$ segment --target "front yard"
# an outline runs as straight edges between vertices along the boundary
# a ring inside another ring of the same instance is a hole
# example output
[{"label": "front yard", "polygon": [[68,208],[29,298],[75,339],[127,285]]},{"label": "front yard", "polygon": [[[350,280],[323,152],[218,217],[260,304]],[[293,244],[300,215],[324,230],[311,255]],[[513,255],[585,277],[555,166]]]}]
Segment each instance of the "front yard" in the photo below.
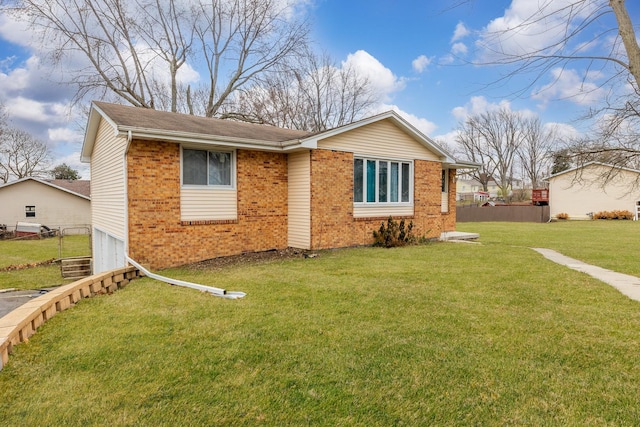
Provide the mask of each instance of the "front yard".
[{"label": "front yard", "polygon": [[0,412],[6,425],[328,425],[635,425],[640,417],[640,303],[629,300],[614,289],[587,276],[547,261],[526,246],[549,247],[589,262],[612,263],[631,275],[638,271],[631,259],[638,259],[638,223],[557,223],[553,224],[460,224],[459,229],[480,232],[483,245],[439,243],[396,249],[365,248],[322,252],[318,258],[224,267],[218,270],[184,268],[165,271],[165,275],[248,293],[244,299],[231,301],[142,278],[112,295],[87,300],[47,322],[28,343],[20,345],[0,375]]}]

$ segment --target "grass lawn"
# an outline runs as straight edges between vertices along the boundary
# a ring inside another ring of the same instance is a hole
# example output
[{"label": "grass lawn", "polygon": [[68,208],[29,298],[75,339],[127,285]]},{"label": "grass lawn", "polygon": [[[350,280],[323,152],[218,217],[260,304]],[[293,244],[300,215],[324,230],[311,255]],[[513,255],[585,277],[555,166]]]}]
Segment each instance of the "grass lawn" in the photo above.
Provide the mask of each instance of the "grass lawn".
[{"label": "grass lawn", "polygon": [[[483,245],[441,243],[397,249],[365,248],[322,252],[318,258],[291,260],[211,271],[184,268],[165,271],[166,275],[248,293],[243,300],[227,300],[143,278],[117,293],[87,300],[48,321],[28,343],[20,345],[0,375],[0,414],[5,425],[327,425],[387,426],[392,425],[636,425],[640,415],[640,303],[629,300],[614,289],[587,276],[547,261],[526,246],[529,241],[554,244],[559,229],[553,224],[535,229],[537,237],[527,237],[531,224],[464,224],[465,230],[482,232]],[[610,228],[603,247],[620,248],[637,225],[627,222],[626,227]]]},{"label": "grass lawn", "polygon": [[480,240],[486,245],[499,245],[533,247],[539,247],[557,250],[563,254],[598,266],[633,275],[640,276],[640,221],[617,221],[597,220],[595,221],[562,221],[542,224],[532,223],[458,223],[457,230],[462,231],[476,232],[480,234]]},{"label": "grass lawn", "polygon": [[[89,235],[70,235],[62,238],[51,238],[36,240],[0,240],[0,270],[6,267],[40,262],[63,257],[91,255],[90,240]],[[62,278],[59,264],[53,264],[18,270],[0,271],[0,289],[14,288],[19,289],[37,289],[50,287],[71,282]]]}]

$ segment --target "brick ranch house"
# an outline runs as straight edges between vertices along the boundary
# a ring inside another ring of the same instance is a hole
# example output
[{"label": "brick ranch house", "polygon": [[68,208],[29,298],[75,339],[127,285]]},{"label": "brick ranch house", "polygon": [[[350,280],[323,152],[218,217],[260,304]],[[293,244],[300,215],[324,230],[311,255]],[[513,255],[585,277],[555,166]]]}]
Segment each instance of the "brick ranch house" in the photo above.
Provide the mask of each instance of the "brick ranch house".
[{"label": "brick ranch house", "polygon": [[416,235],[439,237],[442,232],[455,230],[456,169],[474,165],[459,162],[394,112],[388,112],[327,131],[311,133],[267,126],[179,114],[94,101],[91,108],[81,155],[91,166],[94,273],[126,265],[125,255],[152,268],[164,268],[232,254],[290,247],[313,250],[371,244],[373,231],[389,216],[413,221]]}]

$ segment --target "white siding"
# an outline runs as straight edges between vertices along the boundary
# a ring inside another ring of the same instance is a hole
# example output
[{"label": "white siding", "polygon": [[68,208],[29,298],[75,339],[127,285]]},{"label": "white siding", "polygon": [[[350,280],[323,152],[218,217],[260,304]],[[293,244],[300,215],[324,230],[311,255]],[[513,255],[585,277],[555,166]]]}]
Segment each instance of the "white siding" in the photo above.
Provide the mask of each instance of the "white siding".
[{"label": "white siding", "polygon": [[393,159],[404,159],[408,160],[417,159],[439,161],[437,155],[426,148],[426,147],[396,126],[390,121],[385,120],[363,127],[319,141],[318,148],[350,152],[360,155]]},{"label": "white siding", "polygon": [[94,228],[92,237],[93,243],[93,274],[97,274],[109,270],[126,266],[124,245],[124,241],[113,236],[99,229]]},{"label": "white siding", "polygon": [[368,206],[364,207],[360,206],[354,206],[354,217],[357,218],[398,216],[412,216],[414,213],[414,206]]},{"label": "white siding", "polygon": [[580,172],[569,172],[549,179],[549,197],[550,213],[553,218],[560,213],[567,213],[570,219],[589,219],[587,213],[603,211],[626,210],[635,213],[636,202],[640,199],[640,191],[634,188],[635,181],[638,177],[637,173],[626,171],[621,171],[602,187],[604,182],[603,175],[611,169],[598,165],[588,165]]},{"label": "white siding", "polygon": [[288,159],[288,246],[304,249],[309,249],[311,244],[310,228],[311,224],[310,218],[311,206],[310,193],[311,195],[310,176],[310,151],[289,154]]},{"label": "white siding", "polygon": [[180,192],[181,210],[181,220],[185,221],[204,220],[237,220],[237,189],[215,189],[204,186],[202,188],[186,187],[182,187]]},{"label": "white siding", "polygon": [[[0,188],[0,224],[5,224],[12,229],[18,221],[37,223],[53,228],[91,227],[91,204],[89,200],[66,192],[33,180],[27,180]],[[26,217],[25,206],[35,206],[35,217]],[[67,230],[66,232],[71,234],[75,231],[82,232],[82,230]]]},{"label": "white siding", "polygon": [[113,129],[105,120],[101,120],[91,158],[91,194],[92,198],[91,207],[93,226],[105,231],[121,239],[125,239],[126,225],[126,203],[124,157],[127,144],[126,138],[116,136]]}]

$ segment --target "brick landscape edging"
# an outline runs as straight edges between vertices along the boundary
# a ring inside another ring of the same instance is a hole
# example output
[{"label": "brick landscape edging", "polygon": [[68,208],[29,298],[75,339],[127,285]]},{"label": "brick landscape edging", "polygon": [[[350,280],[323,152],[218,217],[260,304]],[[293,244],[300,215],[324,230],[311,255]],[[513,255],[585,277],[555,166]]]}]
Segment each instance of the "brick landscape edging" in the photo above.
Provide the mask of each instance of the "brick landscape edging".
[{"label": "brick landscape edging", "polygon": [[141,273],[134,267],[126,267],[94,275],[66,285],[61,286],[26,303],[11,312],[0,319],[0,371],[8,362],[9,356],[12,352],[14,346],[26,341],[34,334],[39,327],[56,314],[72,306],[83,298],[88,298],[100,294],[111,293],[118,289],[125,287],[131,280],[141,277]]}]

